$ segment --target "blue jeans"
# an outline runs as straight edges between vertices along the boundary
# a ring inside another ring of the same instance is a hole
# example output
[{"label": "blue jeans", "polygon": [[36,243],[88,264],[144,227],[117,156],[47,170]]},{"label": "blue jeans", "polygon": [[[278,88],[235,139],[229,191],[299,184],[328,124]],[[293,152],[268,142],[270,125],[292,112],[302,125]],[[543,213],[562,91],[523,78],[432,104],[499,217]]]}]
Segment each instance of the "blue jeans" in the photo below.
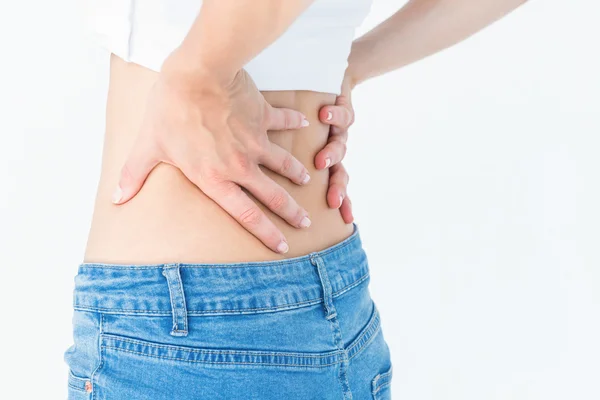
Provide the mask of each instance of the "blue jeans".
[{"label": "blue jeans", "polygon": [[305,256],[281,261],[223,264],[170,264],[139,266],[83,264],[79,267],[74,296],[74,345],[67,350],[65,359],[70,368],[69,381],[69,399],[124,400],[149,399],[259,399],[264,400],[389,399],[392,370],[389,350],[382,333],[378,311],[369,294],[369,267],[356,229],[352,236],[331,248]]}]

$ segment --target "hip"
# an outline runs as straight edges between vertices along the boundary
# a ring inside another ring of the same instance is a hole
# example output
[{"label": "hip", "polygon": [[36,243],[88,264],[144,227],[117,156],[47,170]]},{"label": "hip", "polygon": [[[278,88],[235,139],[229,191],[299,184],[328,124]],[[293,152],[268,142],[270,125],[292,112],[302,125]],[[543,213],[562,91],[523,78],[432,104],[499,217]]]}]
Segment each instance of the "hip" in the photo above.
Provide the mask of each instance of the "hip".
[{"label": "hip", "polygon": [[142,266],[82,264],[76,279],[74,330],[75,344],[66,353],[65,358],[70,368],[69,399],[217,398],[222,399],[389,399],[392,368],[389,351],[381,330],[381,318],[369,292],[369,267],[356,230],[351,237],[329,249],[289,260],[231,264],[165,264]]}]

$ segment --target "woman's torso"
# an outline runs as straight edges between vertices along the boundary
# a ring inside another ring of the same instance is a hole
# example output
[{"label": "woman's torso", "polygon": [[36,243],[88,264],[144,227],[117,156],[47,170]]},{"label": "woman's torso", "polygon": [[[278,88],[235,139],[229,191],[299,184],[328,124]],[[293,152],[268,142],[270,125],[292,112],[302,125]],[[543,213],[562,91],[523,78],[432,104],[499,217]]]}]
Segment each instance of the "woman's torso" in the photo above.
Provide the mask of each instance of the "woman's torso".
[{"label": "woman's torso", "polygon": [[[163,0],[101,0],[94,3],[92,27],[98,43],[112,53],[106,124],[106,133],[101,176],[92,224],[85,257],[85,262],[140,263],[169,262],[227,262],[269,260],[283,257],[270,251],[184,177],[178,169],[161,163],[150,175],[140,193],[126,205],[116,206],[110,202],[120,171],[139,129],[147,95],[165,58],[184,38],[201,6],[201,1],[190,0],[173,3]],[[338,210],[328,208],[326,201],[329,172],[314,169],[314,156],[327,143],[328,127],[319,122],[317,115],[320,106],[335,103],[335,93],[339,93],[355,29],[367,15],[372,0],[316,0],[289,28],[285,33],[256,57],[245,67],[272,106],[292,108],[304,113],[309,118],[310,126],[301,130],[269,133],[271,140],[289,151],[309,169],[311,180],[308,185],[300,187],[269,171],[265,172],[287,190],[309,214],[312,224],[308,229],[299,230],[288,225],[263,207],[267,214],[286,236],[290,250],[284,257],[292,257],[323,249],[340,241],[352,234],[353,226],[344,223]]]},{"label": "woman's torso", "polygon": [[264,207],[264,211],[282,231],[289,243],[290,251],[283,256],[270,251],[190,182],[177,168],[162,163],[153,170],[139,194],[125,205],[117,206],[111,203],[111,194],[117,184],[121,168],[136,137],[142,118],[147,94],[157,78],[156,72],[133,63],[128,63],[113,55],[111,59],[110,80],[106,114],[106,133],[101,174],[91,228],[84,260],[88,262],[123,263],[129,264],[171,262],[233,262],[267,260],[294,257],[323,249],[341,241],[352,233],[354,227],[344,223],[338,209],[330,209],[326,202],[329,174],[328,170],[318,171],[314,166],[314,156],[326,145],[329,127],[319,122],[317,114],[320,107],[335,102],[335,95],[308,91],[286,91],[264,92],[267,101],[277,107],[287,107],[305,113],[311,126],[295,131],[269,132],[269,139],[291,152],[308,168],[312,180],[305,186],[298,186],[268,170],[264,171],[284,188],[308,211],[312,224],[309,229],[298,229],[288,225]]}]

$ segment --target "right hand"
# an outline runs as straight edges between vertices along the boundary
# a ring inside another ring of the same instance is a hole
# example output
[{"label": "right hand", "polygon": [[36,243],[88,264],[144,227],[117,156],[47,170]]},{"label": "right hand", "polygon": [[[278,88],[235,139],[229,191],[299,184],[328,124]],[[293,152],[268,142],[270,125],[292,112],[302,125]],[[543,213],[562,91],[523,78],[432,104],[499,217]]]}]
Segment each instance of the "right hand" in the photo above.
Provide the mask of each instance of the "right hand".
[{"label": "right hand", "polygon": [[342,164],[342,160],[346,153],[346,143],[348,139],[348,130],[354,122],[355,117],[350,94],[355,86],[348,69],[341,87],[341,93],[336,98],[335,104],[323,106],[319,111],[319,118],[322,123],[330,125],[330,129],[327,144],[315,157],[315,165],[319,170],[329,168],[330,173],[329,186],[326,197],[329,208],[338,208],[345,223],[350,224],[354,221],[351,202],[347,194],[347,189],[349,178],[348,174]]},{"label": "right hand", "polygon": [[289,248],[285,237],[258,206],[241,188],[248,190],[253,196],[294,227],[304,228],[310,225],[307,212],[279,185],[262,172],[258,165],[262,165],[300,185],[307,183],[310,178],[306,168],[286,150],[269,141],[266,131],[296,129],[309,125],[304,115],[294,110],[273,108],[268,104],[247,73],[242,68],[229,83],[207,74],[200,76],[174,70],[162,71],[149,95],[140,131],[121,173],[119,184],[113,196],[113,203],[120,205],[130,200],[138,193],[152,169],[162,161],[180,169],[187,178],[269,248],[278,253],[286,253]]}]

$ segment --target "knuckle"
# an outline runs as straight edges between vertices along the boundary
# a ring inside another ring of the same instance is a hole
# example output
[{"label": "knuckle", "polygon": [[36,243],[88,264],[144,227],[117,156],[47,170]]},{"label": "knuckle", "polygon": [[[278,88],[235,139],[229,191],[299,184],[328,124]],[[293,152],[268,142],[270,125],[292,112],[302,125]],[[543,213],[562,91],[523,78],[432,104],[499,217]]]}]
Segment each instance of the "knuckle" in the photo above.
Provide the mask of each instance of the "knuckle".
[{"label": "knuckle", "polygon": [[263,115],[262,121],[263,125],[265,128],[265,130],[270,126],[273,121],[273,110],[269,103],[265,102],[263,107],[263,111],[262,115]]},{"label": "knuckle", "polygon": [[282,193],[277,193],[273,194],[269,199],[267,205],[271,210],[280,210],[286,206],[287,200],[286,196]]},{"label": "knuckle", "polygon": [[264,155],[268,146],[269,141],[267,136],[260,136],[254,140],[250,141],[247,146],[248,154],[247,158],[251,159],[255,158],[259,158]]},{"label": "knuckle", "polygon": [[352,110],[350,109],[345,109],[345,121],[346,127],[350,127],[348,126],[352,125],[354,117],[353,116],[354,114]]},{"label": "knuckle", "polygon": [[244,152],[240,151],[234,151],[230,156],[229,162],[233,170],[240,174],[247,175],[251,171],[252,167],[252,162],[248,154]]},{"label": "knuckle", "polygon": [[342,159],[345,155],[347,151],[347,144],[345,143],[340,141],[339,143],[338,141],[339,154]]},{"label": "knuckle", "polygon": [[283,118],[283,122],[284,130],[290,130],[293,126],[293,117],[288,113],[284,113]]},{"label": "knuckle", "polygon": [[293,161],[292,156],[288,154],[283,159],[280,166],[280,173],[283,175],[287,175],[292,170],[293,166]]},{"label": "knuckle", "polygon": [[260,224],[262,220],[262,213],[257,207],[253,207],[246,210],[240,214],[239,219],[241,223],[247,226],[256,226]]},{"label": "knuckle", "polygon": [[220,184],[223,180],[223,175],[219,169],[215,167],[209,166],[203,166],[199,164],[194,164],[189,168],[193,177],[195,177],[201,181],[211,184]]}]

